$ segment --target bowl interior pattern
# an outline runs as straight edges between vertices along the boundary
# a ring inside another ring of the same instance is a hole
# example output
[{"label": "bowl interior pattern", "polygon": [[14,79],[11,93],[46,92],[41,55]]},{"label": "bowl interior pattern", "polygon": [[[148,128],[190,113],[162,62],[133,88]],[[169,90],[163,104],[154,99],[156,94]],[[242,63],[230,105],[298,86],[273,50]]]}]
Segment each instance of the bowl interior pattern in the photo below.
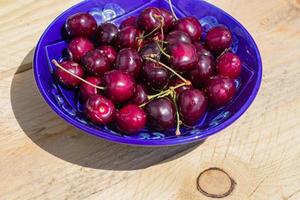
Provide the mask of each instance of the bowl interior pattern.
[{"label": "bowl interior pattern", "polygon": [[77,92],[66,89],[58,84],[53,75],[54,66],[51,62],[52,59],[61,60],[67,57],[65,50],[69,42],[64,34],[64,24],[69,15],[79,12],[88,12],[93,15],[99,24],[106,21],[111,21],[116,24],[120,24],[125,19],[130,16],[137,15],[145,8],[150,6],[163,7],[169,10],[169,5],[167,1],[163,0],[137,0],[133,2],[129,2],[117,0],[86,0],[69,9],[63,13],[51,23],[42,36],[37,46],[34,59],[34,73],[38,88],[46,101],[55,112],[64,119],[76,127],[89,133],[112,141],[136,145],[147,145],[151,146],[162,145],[172,145],[190,142],[203,139],[223,129],[232,123],[240,116],[244,113],[254,99],[260,86],[262,71],[261,58],[255,42],[245,28],[229,15],[220,9],[204,1],[194,0],[190,1],[180,0],[173,0],[174,10],[178,17],[182,17],[192,15],[198,18],[204,29],[203,38],[205,38],[206,32],[214,26],[226,25],[233,32],[233,41],[232,48],[234,53],[238,54],[242,61],[243,68],[240,78],[235,81],[238,91],[233,100],[225,106],[216,110],[208,110],[194,128],[182,128],[182,136],[174,136],[174,130],[170,130],[165,132],[153,132],[146,128],[142,130],[137,134],[133,136],[126,136],[117,131],[114,126],[100,126],[90,123],[82,113],[82,106],[78,99]]}]

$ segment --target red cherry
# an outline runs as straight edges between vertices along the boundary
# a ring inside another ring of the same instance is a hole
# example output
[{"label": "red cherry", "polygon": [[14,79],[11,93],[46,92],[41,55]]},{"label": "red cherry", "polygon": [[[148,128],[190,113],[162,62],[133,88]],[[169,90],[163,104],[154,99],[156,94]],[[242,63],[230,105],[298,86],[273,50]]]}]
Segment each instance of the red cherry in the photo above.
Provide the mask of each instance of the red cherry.
[{"label": "red cherry", "polygon": [[135,16],[131,16],[129,17],[123,21],[121,23],[119,28],[121,29],[125,27],[130,26],[137,27],[137,17]]},{"label": "red cherry", "polygon": [[68,48],[68,52],[71,58],[75,61],[80,61],[81,58],[88,52],[94,49],[94,46],[92,42],[85,38],[79,37],[74,39],[69,43]]},{"label": "red cherry", "polygon": [[135,83],[132,77],[127,73],[123,71],[119,70],[113,70],[104,74],[104,83],[106,90],[106,95],[115,103],[121,103],[126,101],[129,100],[132,96],[134,92],[135,87]]},{"label": "red cherry", "polygon": [[109,45],[104,45],[97,48],[98,49],[99,49],[102,54],[107,57],[108,61],[112,64],[110,65],[114,64],[115,61],[117,56],[117,52],[116,52],[115,48]]},{"label": "red cherry", "polygon": [[191,43],[191,39],[189,35],[188,34],[184,32],[179,30],[176,30],[171,32],[167,35],[166,40],[170,46],[171,45],[179,42],[187,43]]},{"label": "red cherry", "polygon": [[174,26],[175,20],[174,16],[166,9],[164,8],[160,8],[160,11],[162,16],[164,20],[164,31],[168,31]]},{"label": "red cherry", "polygon": [[232,40],[232,36],[231,32],[225,27],[219,26],[217,27],[215,27],[209,30],[206,36],[206,44],[207,48],[215,54],[219,54],[223,52],[226,49],[230,47]]},{"label": "red cherry", "polygon": [[89,73],[93,75],[100,76],[104,74],[106,72],[110,70],[110,63],[107,58],[102,54],[100,50],[96,49],[85,54],[82,59],[82,62],[85,67]]},{"label": "red cherry", "polygon": [[221,56],[218,60],[217,67],[216,65],[217,70],[220,75],[226,76],[232,79],[235,79],[240,75],[241,71],[241,62],[239,58],[236,54],[228,52]]},{"label": "red cherry", "polygon": [[[86,101],[90,96],[97,95],[99,93],[98,89],[88,84],[83,82],[80,86],[80,98],[84,101]],[[101,86],[102,82],[101,78],[99,77],[91,76],[86,78],[85,79],[85,80],[95,85],[100,86]]]},{"label": "red cherry", "polygon": [[206,88],[205,91],[209,99],[209,103],[210,103],[214,106],[222,106],[229,102],[233,97],[235,95],[236,91],[235,85],[233,80],[227,77],[221,76],[215,76],[210,79]]},{"label": "red cherry", "polygon": [[201,39],[202,32],[202,28],[201,25],[197,19],[198,18],[192,17],[186,17],[178,20],[175,26],[176,31],[177,30],[180,30],[186,33],[190,36],[193,41],[197,41]]},{"label": "red cherry", "polygon": [[142,104],[147,102],[148,100],[148,92],[146,88],[144,87],[146,86],[140,85],[136,85],[133,96],[131,97],[130,102],[130,103],[138,105],[142,105]]},{"label": "red cherry", "polygon": [[147,121],[147,117],[146,114],[143,109],[138,106],[133,104],[129,104],[120,109],[116,116],[116,124],[119,130],[127,134],[132,134],[136,133],[142,129],[145,125]]},{"label": "red cherry", "polygon": [[142,36],[142,32],[138,29],[134,27],[130,26],[129,26],[122,28],[119,32],[116,40],[116,44],[118,48],[129,48],[129,47],[137,49],[141,40],[142,39],[138,38]]},{"label": "red cherry", "polygon": [[113,120],[115,113],[115,107],[113,103],[108,99],[100,95],[93,95],[95,96],[90,96],[85,103],[85,113],[88,119],[94,123],[97,124],[101,125],[105,125],[109,123]]},{"label": "red cherry", "polygon": [[150,57],[150,56],[157,60],[160,60],[161,56],[161,54],[158,44],[156,42],[153,42],[145,44],[140,53],[141,57],[144,58]]},{"label": "red cherry", "polygon": [[[70,74],[66,72],[60,68],[57,68],[55,72],[55,74],[58,79],[60,83],[67,87],[73,88],[79,86],[81,83],[81,81]],[[71,61],[64,61],[59,64],[63,67],[63,68],[76,75],[82,78],[83,78],[84,74],[84,70],[83,70],[82,66],[75,62]]]},{"label": "red cherry", "polygon": [[98,43],[103,44],[112,44],[117,36],[118,32],[118,28],[114,24],[110,23],[102,23],[98,28],[96,34],[96,39]]},{"label": "red cherry", "polygon": [[159,9],[155,7],[147,7],[149,8],[145,8],[141,13],[138,18],[138,23],[139,27],[147,33],[148,32],[150,32],[156,29],[159,30],[158,27],[160,27],[162,24],[160,17],[162,17],[160,9]]},{"label": "red cherry", "polygon": [[65,27],[66,30],[69,36],[74,37],[84,37],[88,38],[92,37],[95,33],[97,28],[97,24],[96,21],[93,16],[87,13],[78,13],[69,17],[66,22]]}]

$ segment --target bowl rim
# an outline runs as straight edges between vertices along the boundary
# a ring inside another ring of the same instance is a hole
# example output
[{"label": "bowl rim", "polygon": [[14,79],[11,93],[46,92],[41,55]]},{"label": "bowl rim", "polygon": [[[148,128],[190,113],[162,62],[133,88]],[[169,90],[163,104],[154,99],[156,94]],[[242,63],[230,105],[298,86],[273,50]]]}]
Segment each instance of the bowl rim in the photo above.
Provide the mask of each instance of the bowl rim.
[{"label": "bowl rim", "polygon": [[205,134],[197,135],[191,135],[160,140],[144,140],[135,138],[125,137],[121,137],[118,135],[114,135],[101,130],[97,130],[98,133],[95,133],[95,129],[87,126],[88,125],[81,124],[73,118],[64,113],[48,96],[46,91],[42,87],[41,79],[39,78],[37,70],[38,62],[37,55],[41,48],[41,42],[45,36],[48,31],[57,20],[63,15],[76,7],[80,6],[82,4],[86,3],[86,1],[83,1],[69,8],[63,12],[51,22],[49,26],[45,30],[37,43],[33,59],[33,71],[36,84],[41,94],[48,105],[60,117],[73,126],[91,135],[102,138],[106,140],[124,144],[139,146],[170,146],[184,144],[203,140],[210,136],[215,134],[219,132],[227,127],[237,120],[250,106],[256,97],[262,82],[262,61],[260,53],[257,45],[253,38],[246,28],[232,16],[220,8],[212,4],[205,1],[201,1],[201,3],[206,4],[223,13],[238,25],[247,35],[250,40],[254,46],[255,51],[258,63],[257,78],[253,89],[249,97],[241,108],[229,118],[217,126],[212,128],[205,131]]}]

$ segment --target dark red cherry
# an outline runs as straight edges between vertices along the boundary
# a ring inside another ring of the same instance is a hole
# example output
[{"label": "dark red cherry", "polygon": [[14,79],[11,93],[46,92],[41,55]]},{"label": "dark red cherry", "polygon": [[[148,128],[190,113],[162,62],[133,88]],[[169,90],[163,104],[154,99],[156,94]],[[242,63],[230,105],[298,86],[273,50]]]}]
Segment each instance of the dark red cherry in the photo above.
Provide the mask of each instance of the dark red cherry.
[{"label": "dark red cherry", "polygon": [[147,118],[145,111],[137,105],[131,104],[130,104],[123,107],[117,112],[116,117],[116,124],[118,129],[126,134],[132,134],[136,133],[146,126]]},{"label": "dark red cherry", "polygon": [[104,45],[97,48],[98,49],[99,49],[102,54],[107,57],[108,61],[112,64],[114,64],[115,61],[117,56],[117,52],[116,52],[115,48],[109,45]]},{"label": "dark red cherry", "polygon": [[199,42],[195,42],[197,43],[193,43],[197,51],[198,55],[202,55],[211,57],[212,60],[214,60],[214,57],[212,53],[204,47],[204,45]]},{"label": "dark red cherry", "polygon": [[191,89],[183,91],[179,96],[178,99],[178,105],[180,113],[181,119],[185,124],[190,125],[195,125],[195,124],[205,112],[207,108],[207,100],[203,93],[199,90],[197,89]]},{"label": "dark red cherry", "polygon": [[180,30],[188,34],[193,41],[199,41],[201,38],[202,32],[202,28],[200,22],[196,19],[198,18],[192,17],[186,17],[178,20],[175,26],[176,31],[177,30]]},{"label": "dark red cherry", "polygon": [[[179,78],[177,76],[173,76],[170,81],[169,83],[169,87],[170,86],[174,87],[183,83],[183,81]],[[193,87],[192,85],[185,85],[180,87],[176,89],[175,90],[177,94],[179,94],[184,91],[190,89],[194,88]]]},{"label": "dark red cherry", "polygon": [[181,71],[188,71],[194,69],[198,61],[198,57],[197,55],[196,48],[191,44],[180,42],[170,45],[169,46],[169,52],[171,56],[170,61],[171,66],[175,69]]},{"label": "dark red cherry", "polygon": [[133,96],[131,97],[130,102],[130,103],[138,105],[142,105],[142,104],[147,102],[148,100],[148,92],[146,88],[144,87],[146,86],[140,85],[136,85]]},{"label": "dark red cherry", "polygon": [[[64,86],[72,88],[75,87],[79,86],[81,83],[81,81],[63,70],[59,68],[57,68],[55,72],[55,74],[60,83],[62,83]],[[63,67],[63,68],[76,75],[82,78],[83,78],[84,74],[84,71],[82,66],[75,62],[71,61],[64,61],[59,64]]]},{"label": "dark red cherry", "polygon": [[161,90],[165,88],[168,84],[170,76],[170,74],[168,70],[156,63],[152,62],[146,62],[143,67],[142,75],[144,83],[149,89],[154,90]]},{"label": "dark red cherry", "polygon": [[160,50],[157,43],[156,42],[153,42],[145,44],[140,53],[141,57],[144,58],[151,57],[157,60],[160,60],[161,54]]},{"label": "dark red cherry", "polygon": [[129,17],[123,21],[121,23],[119,28],[121,29],[125,27],[130,26],[137,27],[137,17],[135,16],[131,16]]},{"label": "dark red cherry", "polygon": [[215,27],[209,30],[206,36],[206,44],[207,48],[215,54],[219,54],[223,52],[226,49],[230,47],[232,40],[232,36],[231,32],[227,28],[222,26],[217,26],[219,27]]},{"label": "dark red cherry", "polygon": [[190,73],[190,79],[195,87],[200,88],[204,87],[212,75],[213,77],[214,71],[214,65],[215,65],[214,61],[211,56],[207,56],[203,54],[198,54],[199,59],[195,69],[193,69]]},{"label": "dark red cherry", "polygon": [[97,23],[93,16],[87,13],[78,13],[69,17],[66,22],[65,27],[66,30],[69,36],[74,37],[84,37],[88,38],[92,37],[95,33],[97,28]]},{"label": "dark red cherry", "polygon": [[114,24],[110,23],[102,23],[98,28],[96,34],[96,39],[99,44],[112,44],[117,36],[118,32],[118,28]]},{"label": "dark red cherry", "polygon": [[137,49],[138,48],[141,41],[140,37],[142,36],[142,32],[138,29],[134,27],[130,26],[129,26],[122,28],[119,32],[116,40],[116,44],[118,48],[129,48],[129,47]]},{"label": "dark red cherry", "polygon": [[[143,30],[147,33],[148,32],[150,32],[157,28],[161,26],[162,21],[161,19],[162,17],[160,9],[155,7],[146,7],[141,13],[138,18],[138,24],[141,30]],[[159,31],[159,29],[156,30]]]},{"label": "dark red cherry", "polygon": [[228,52],[229,53],[226,53],[219,58],[218,61],[216,68],[217,68],[218,74],[229,77],[229,78],[234,79],[235,79],[240,75],[241,71],[241,62],[239,58],[236,54]]},{"label": "dark red cherry", "polygon": [[154,130],[160,131],[164,131],[174,127],[176,122],[176,110],[174,104],[170,99],[166,98],[161,98],[153,100],[147,104],[145,109],[147,114],[149,126]]},{"label": "dark red cherry", "polygon": [[[84,101],[86,101],[90,96],[97,95],[99,93],[98,89],[88,84],[83,82],[80,86],[80,98]],[[86,78],[85,79],[85,80],[95,85],[100,86],[101,86],[102,82],[101,78],[99,77],[91,76]]]},{"label": "dark red cherry", "polygon": [[131,48],[126,48],[121,50],[120,50],[117,56],[115,64],[115,68],[126,72],[133,76],[134,78],[138,77],[142,68],[143,63],[142,59],[140,55],[135,49]]},{"label": "dark red cherry", "polygon": [[179,30],[176,30],[171,32],[167,35],[166,39],[166,43],[167,41],[169,45],[170,45],[180,42],[187,43],[191,43],[191,39],[189,35],[188,34],[184,32]]},{"label": "dark red cherry", "polygon": [[134,92],[135,86],[135,82],[131,76],[127,73],[123,71],[119,70],[113,70],[104,74],[104,83],[105,87],[106,95],[109,98],[115,103],[121,103],[126,101],[130,99],[132,96]]},{"label": "dark red cherry", "polygon": [[236,91],[235,85],[233,80],[227,77],[221,76],[213,76],[208,82],[208,84],[205,90],[206,93],[208,97],[210,103],[214,106],[222,106],[229,102],[233,97],[235,95]]},{"label": "dark red cherry", "polygon": [[115,113],[115,107],[113,103],[108,99],[100,95],[92,95],[94,96],[90,96],[85,103],[84,107],[85,107],[84,111],[86,115],[89,120],[96,124],[103,125],[105,125],[109,123],[114,119]]},{"label": "dark red cherry", "polygon": [[100,76],[104,74],[106,72],[110,70],[110,65],[111,65],[106,56],[101,53],[101,51],[97,49],[90,51],[83,56],[81,60],[86,69],[89,73],[93,75]]},{"label": "dark red cherry", "polygon": [[79,37],[74,39],[69,43],[68,48],[68,52],[71,58],[75,61],[80,61],[81,58],[88,52],[94,49],[94,46],[92,42],[87,39],[82,37]]},{"label": "dark red cherry", "polygon": [[166,32],[168,31],[174,26],[175,20],[174,16],[166,9],[164,8],[160,8],[160,11],[162,16],[164,20],[164,27],[163,27]]}]

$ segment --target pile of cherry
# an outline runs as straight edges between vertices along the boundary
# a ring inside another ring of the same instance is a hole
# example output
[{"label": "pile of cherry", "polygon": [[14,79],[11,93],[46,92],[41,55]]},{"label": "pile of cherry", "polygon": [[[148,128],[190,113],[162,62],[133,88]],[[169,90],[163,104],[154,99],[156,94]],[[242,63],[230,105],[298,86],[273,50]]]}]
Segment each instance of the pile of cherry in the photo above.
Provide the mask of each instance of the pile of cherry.
[{"label": "pile of cherry", "polygon": [[193,127],[209,107],[215,108],[223,106],[231,100],[236,92],[234,81],[241,73],[241,62],[238,56],[231,52],[230,48],[232,40],[232,35],[229,29],[224,26],[215,27],[209,30],[203,40],[202,28],[198,20],[191,16],[179,19],[164,8],[148,7],[142,11],[138,17],[132,16],[123,21],[119,27],[109,22],[103,23],[98,26],[94,18],[88,13],[78,13],[69,17],[66,22],[65,28],[70,40],[67,50],[70,58],[61,62],[53,61],[56,66],[55,74],[58,81],[67,88],[76,89],[84,106],[84,112],[87,118],[92,122],[99,125],[106,125],[113,122],[119,130],[126,134],[134,134],[147,125],[151,130],[164,131],[176,126],[176,135],[180,135],[180,126]]}]

